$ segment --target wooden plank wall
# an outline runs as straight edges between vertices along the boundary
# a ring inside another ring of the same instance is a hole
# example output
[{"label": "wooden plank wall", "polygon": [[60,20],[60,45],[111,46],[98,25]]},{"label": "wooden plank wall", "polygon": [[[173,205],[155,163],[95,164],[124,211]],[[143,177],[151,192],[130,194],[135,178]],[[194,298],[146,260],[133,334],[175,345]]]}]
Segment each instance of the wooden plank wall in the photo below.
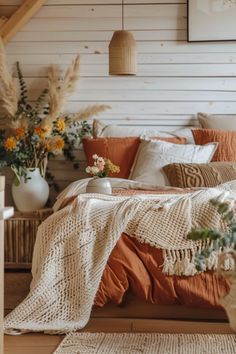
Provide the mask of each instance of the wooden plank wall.
[{"label": "wooden plank wall", "polygon": [[[194,116],[197,111],[221,114],[234,114],[236,110],[236,42],[198,43],[187,44],[187,7],[186,0],[125,0],[125,28],[133,31],[138,43],[138,76],[125,78],[108,76],[108,45],[113,31],[121,28],[121,0],[49,0],[34,17],[14,38],[7,46],[9,63],[13,65],[19,59],[30,90],[30,96],[33,100],[45,85],[47,66],[52,63],[60,65],[63,70],[79,52],[81,56],[81,78],[77,91],[71,98],[67,106],[67,111],[75,111],[82,107],[94,102],[109,103],[112,107],[112,111],[102,114],[101,119],[108,123],[112,122],[124,125],[158,125],[162,129],[174,129],[179,126],[196,124]],[[69,163],[61,160],[52,162],[51,166],[61,188],[84,174],[74,170]],[[7,16],[12,13],[22,0],[0,0],[0,16]],[[78,152],[78,158],[83,160],[82,152]],[[84,162],[80,169],[84,169]]]}]

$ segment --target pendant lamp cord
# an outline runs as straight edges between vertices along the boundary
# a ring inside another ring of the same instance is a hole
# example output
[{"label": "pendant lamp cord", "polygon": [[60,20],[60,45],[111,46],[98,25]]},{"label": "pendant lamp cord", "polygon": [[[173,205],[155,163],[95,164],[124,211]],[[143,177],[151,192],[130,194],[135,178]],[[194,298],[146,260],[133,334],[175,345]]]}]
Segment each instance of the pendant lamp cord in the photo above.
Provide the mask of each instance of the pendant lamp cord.
[{"label": "pendant lamp cord", "polygon": [[122,30],[124,30],[124,0],[122,0]]}]

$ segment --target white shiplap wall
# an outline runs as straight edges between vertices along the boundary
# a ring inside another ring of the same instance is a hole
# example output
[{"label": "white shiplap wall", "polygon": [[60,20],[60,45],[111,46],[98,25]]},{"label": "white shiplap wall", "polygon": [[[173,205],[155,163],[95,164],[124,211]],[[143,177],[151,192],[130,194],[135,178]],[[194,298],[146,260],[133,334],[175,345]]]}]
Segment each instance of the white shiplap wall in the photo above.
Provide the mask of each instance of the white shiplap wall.
[{"label": "white shiplap wall", "polygon": [[[62,69],[71,62],[77,53],[81,53],[81,78],[77,91],[71,98],[67,106],[67,111],[75,111],[84,106],[94,102],[109,103],[113,110],[102,115],[101,120],[124,125],[158,125],[165,129],[173,129],[178,126],[195,124],[194,114],[198,111],[220,114],[222,113],[231,114],[236,112],[236,42],[196,43],[187,43],[187,7],[186,0],[125,0],[125,23],[126,29],[132,30],[138,42],[138,76],[125,78],[108,76],[108,46],[113,30],[120,29],[121,23],[121,0],[48,0],[39,12],[14,38],[7,46],[9,64],[19,60],[30,89],[30,95],[33,100],[46,83],[46,71],[49,64],[60,64]],[[69,181],[77,179],[78,173],[73,170],[68,162],[54,161],[51,165],[61,186],[65,186]],[[10,15],[22,1],[19,0],[0,0],[0,15]]]}]

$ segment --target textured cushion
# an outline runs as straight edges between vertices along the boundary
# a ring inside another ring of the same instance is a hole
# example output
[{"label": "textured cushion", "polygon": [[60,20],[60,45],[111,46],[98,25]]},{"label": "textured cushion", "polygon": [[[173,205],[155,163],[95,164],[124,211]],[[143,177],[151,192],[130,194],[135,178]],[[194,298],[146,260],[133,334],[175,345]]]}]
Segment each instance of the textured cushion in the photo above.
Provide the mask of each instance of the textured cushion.
[{"label": "textured cushion", "polygon": [[231,180],[236,180],[236,163],[228,162],[213,162],[208,164],[195,164],[175,163],[162,167],[165,173],[171,186],[182,188],[203,187],[213,187]]},{"label": "textured cushion", "polygon": [[138,126],[140,127],[129,126],[107,125],[102,122],[103,121],[97,120],[93,120],[93,138],[102,137],[120,137],[141,136],[147,139],[151,138],[156,136],[165,138],[166,137],[183,137],[187,139],[186,142],[195,144],[190,127],[184,127],[174,131],[161,131],[156,127],[144,127]]},{"label": "textured cushion", "polygon": [[203,163],[210,162],[217,146],[217,144],[210,144],[203,146],[199,146],[191,144],[179,145],[167,142],[151,140],[142,140],[138,150],[134,164],[130,175],[130,179],[155,185],[163,186],[164,185],[169,185],[168,180],[165,174],[162,170],[162,167],[174,162]]},{"label": "textured cushion", "polygon": [[197,118],[201,127],[207,129],[214,129],[223,130],[236,131],[236,115],[208,115],[204,113],[197,113]]},{"label": "textured cushion", "polygon": [[196,144],[201,145],[202,145],[213,142],[218,142],[218,147],[213,157],[212,161],[232,161],[236,162],[236,131],[234,132],[224,131],[220,130],[204,129],[197,129],[192,131],[194,138]]},{"label": "textured cushion", "polygon": [[[95,139],[87,138],[83,140],[84,149],[88,165],[93,164],[92,154],[97,154],[100,156],[108,158],[114,163],[120,167],[120,172],[113,176],[123,178],[128,178],[140,143],[140,137],[125,137],[123,138],[99,138]],[[178,144],[186,144],[186,138],[159,138],[159,137],[155,139],[161,139],[172,142]]]}]

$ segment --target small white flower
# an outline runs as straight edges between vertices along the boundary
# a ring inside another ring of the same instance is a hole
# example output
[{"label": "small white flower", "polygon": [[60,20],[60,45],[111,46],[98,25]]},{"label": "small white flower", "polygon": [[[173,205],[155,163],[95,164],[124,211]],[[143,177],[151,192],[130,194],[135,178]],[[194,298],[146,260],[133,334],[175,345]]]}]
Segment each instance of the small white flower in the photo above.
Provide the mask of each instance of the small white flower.
[{"label": "small white flower", "polygon": [[99,158],[97,154],[93,154],[95,155],[92,155],[92,157],[95,161],[96,160]]},{"label": "small white flower", "polygon": [[90,174],[91,172],[91,167],[90,166],[86,167],[86,171],[85,169],[86,173]]},{"label": "small white flower", "polygon": [[100,163],[105,164],[105,162],[103,158],[102,157],[98,157],[97,161]]},{"label": "small white flower", "polygon": [[92,166],[91,168],[91,172],[94,176],[95,175],[99,173],[99,171],[98,167],[94,166]]}]

